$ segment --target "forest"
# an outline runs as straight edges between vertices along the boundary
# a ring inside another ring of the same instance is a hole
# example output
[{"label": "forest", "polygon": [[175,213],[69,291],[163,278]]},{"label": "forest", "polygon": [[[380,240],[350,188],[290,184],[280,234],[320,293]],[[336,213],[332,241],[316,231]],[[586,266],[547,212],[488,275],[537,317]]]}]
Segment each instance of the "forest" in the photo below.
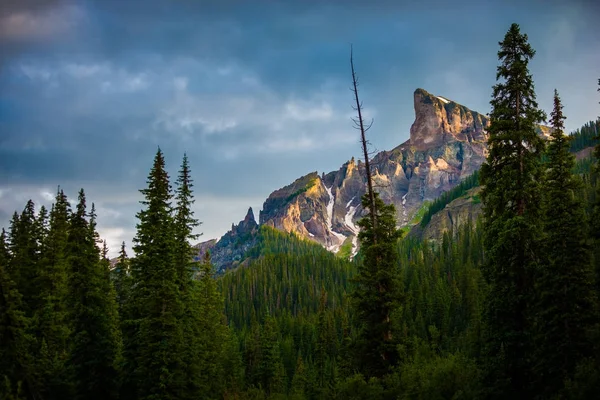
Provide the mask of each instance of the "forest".
[{"label": "forest", "polygon": [[[538,106],[528,63],[536,54],[517,24],[512,25],[499,45],[496,85],[492,89],[487,160],[479,171],[432,203],[420,224],[426,225],[433,214],[478,185],[484,212],[475,224],[468,223],[434,243],[405,235],[397,226],[395,209],[370,190],[361,201],[366,214],[359,222],[360,251],[353,261],[338,257],[316,243],[261,225],[257,245],[247,253],[247,263],[217,276],[209,256],[194,262],[194,232],[200,223],[194,212],[193,178],[185,154],[176,179],[170,180],[162,150],[157,151],[147,178],[130,255],[124,242],[114,266],[96,229],[97,214],[82,188],[73,200],[59,188],[50,209],[28,202],[0,234],[0,400],[97,399],[441,399],[592,399],[600,392],[600,118],[566,136],[562,101],[556,90],[549,117]],[[544,140],[535,132],[542,122],[552,127],[551,140]],[[576,161],[575,154],[594,147],[593,152]]]}]

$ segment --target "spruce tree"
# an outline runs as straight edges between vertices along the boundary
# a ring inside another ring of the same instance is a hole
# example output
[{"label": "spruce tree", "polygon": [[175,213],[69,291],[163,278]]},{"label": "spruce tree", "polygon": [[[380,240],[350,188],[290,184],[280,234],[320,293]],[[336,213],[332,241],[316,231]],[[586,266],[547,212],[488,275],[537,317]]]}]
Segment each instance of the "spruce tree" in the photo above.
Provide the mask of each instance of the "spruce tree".
[{"label": "spruce tree", "polygon": [[86,197],[82,188],[79,193],[76,210],[71,217],[67,244],[68,254],[68,263],[70,268],[69,295],[73,331],[71,339],[72,347],[69,360],[72,371],[74,384],[74,399],[113,399],[118,397],[118,366],[121,346],[114,293],[111,289],[106,262],[102,262],[97,244],[97,234],[94,228],[96,222],[93,212],[88,223],[86,208]]},{"label": "spruce tree", "polygon": [[185,353],[186,390],[185,398],[194,399],[208,394],[209,380],[201,377],[204,361],[215,363],[215,360],[203,360],[205,333],[202,327],[202,311],[198,283],[193,281],[195,263],[193,259],[193,249],[190,241],[195,239],[199,236],[193,234],[193,228],[199,225],[191,208],[194,202],[192,190],[193,185],[187,156],[184,155],[182,163],[176,183],[174,217],[174,258],[177,274],[176,278],[183,304],[184,310],[181,321],[185,340],[188,349]]},{"label": "spruce tree", "polygon": [[213,266],[210,259],[210,253],[207,252],[200,267],[199,280],[193,282],[192,303],[197,306],[188,308],[196,317],[190,321],[197,328],[200,350],[198,364],[199,368],[198,373],[201,390],[205,398],[221,398],[224,385],[224,374],[227,372],[223,370],[225,345],[228,340],[229,331],[224,322],[223,308],[224,310],[223,300],[214,277]]},{"label": "spruce tree", "polygon": [[[40,369],[39,373],[42,379],[44,389],[49,392],[45,395],[51,398],[59,398],[70,395],[71,380],[67,375],[66,367],[69,351],[69,339],[71,324],[67,304],[69,270],[67,256],[67,248],[70,214],[70,205],[64,192],[59,189],[49,216],[49,227],[44,239],[41,244],[41,254],[37,286],[39,293],[39,306],[34,313],[34,324],[33,329],[38,341],[38,349],[39,353],[36,364]],[[39,224],[42,228],[44,223]]]},{"label": "spruce tree", "polygon": [[32,363],[30,351],[33,338],[28,333],[29,321],[24,314],[22,307],[21,296],[8,273],[8,267],[10,259],[10,254],[7,247],[5,232],[3,228],[0,237],[0,399],[17,399],[34,398],[38,395],[37,388],[33,379],[31,367]]},{"label": "spruce tree", "polygon": [[39,231],[35,213],[35,206],[32,200],[29,200],[19,217],[16,212],[11,222],[11,228],[9,234],[10,251],[12,255],[8,268],[10,276],[17,286],[18,290],[22,296],[23,311],[27,317],[31,317],[33,313],[38,307],[38,291],[36,285],[38,283],[39,239]]},{"label": "spruce tree", "polygon": [[540,267],[535,280],[536,291],[538,299],[535,310],[536,333],[535,340],[535,368],[539,386],[538,391],[548,396],[559,393],[565,380],[572,377],[578,362],[592,355],[593,347],[589,340],[589,333],[597,318],[596,301],[591,254],[587,239],[585,207],[578,195],[582,182],[580,177],[571,173],[576,159],[569,151],[570,143],[569,137],[564,134],[564,122],[563,107],[556,91],[554,97],[554,108],[551,114],[552,139],[547,148],[548,166],[544,183],[545,209],[544,215],[546,264]]},{"label": "spruce tree", "polygon": [[[357,222],[361,229],[359,235],[363,259],[358,268],[358,272],[353,281],[354,287],[351,295],[360,326],[356,347],[357,366],[365,375],[379,377],[387,373],[391,367],[398,363],[397,340],[393,333],[393,326],[392,315],[394,309],[401,306],[403,296],[402,289],[399,279],[397,242],[402,233],[396,226],[396,212],[393,204],[385,204],[380,198],[375,192],[376,215],[377,227],[372,226],[373,219],[369,214]],[[362,199],[363,208],[371,212],[369,208],[370,198],[365,194]]]},{"label": "spruce tree", "polygon": [[194,213],[192,209],[194,202],[192,189],[193,183],[187,155],[184,155],[182,163],[176,183],[176,193],[175,221],[176,259],[180,287],[184,292],[192,279],[194,263],[193,258],[194,250],[190,241],[197,240],[200,235],[193,233],[193,229],[199,226],[200,222],[194,217]]},{"label": "spruce tree", "polygon": [[258,369],[259,382],[262,387],[267,393],[271,393],[272,384],[277,371],[277,365],[280,360],[279,351],[279,344],[275,319],[270,315],[266,315],[261,331],[260,338],[260,359]]},{"label": "spruce tree", "polygon": [[130,261],[128,258],[125,243],[123,240],[120,250],[118,258],[113,270],[111,271],[112,279],[113,279],[117,302],[120,314],[123,309],[125,304],[128,302],[128,298],[131,287]]},{"label": "spruce tree", "polygon": [[544,113],[538,109],[532,77],[528,69],[528,64],[535,52],[528,42],[527,35],[521,33],[518,24],[512,24],[500,45],[498,55],[500,63],[497,69],[497,83],[493,88],[491,124],[488,130],[488,156],[481,169],[481,180],[483,187],[481,194],[484,206],[484,219],[486,259],[483,271],[489,285],[489,293],[484,315],[487,331],[487,385],[493,397],[527,396],[531,375],[530,356],[531,328],[528,314],[530,310],[533,285],[532,273],[540,259],[541,217],[541,181],[542,173],[540,158],[545,144],[536,132],[536,125],[545,119]]},{"label": "spruce tree", "polygon": [[140,191],[145,197],[141,202],[144,207],[137,215],[138,221],[134,249],[136,256],[131,263],[133,283],[131,294],[131,309],[128,313],[126,324],[128,331],[125,335],[126,379],[125,393],[129,396],[135,396],[139,399],[157,399],[166,400],[183,398],[185,390],[184,336],[180,318],[184,312],[179,289],[174,253],[175,245],[171,202],[172,193],[162,151],[158,149],[147,181],[148,187]]}]

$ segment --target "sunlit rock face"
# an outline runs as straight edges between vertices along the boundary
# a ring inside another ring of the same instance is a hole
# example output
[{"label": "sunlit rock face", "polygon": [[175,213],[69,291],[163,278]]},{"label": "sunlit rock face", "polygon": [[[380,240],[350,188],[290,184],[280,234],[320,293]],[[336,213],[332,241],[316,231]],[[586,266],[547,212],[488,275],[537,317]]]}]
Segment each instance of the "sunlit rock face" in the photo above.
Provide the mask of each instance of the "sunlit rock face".
[{"label": "sunlit rock face", "polygon": [[[397,218],[400,227],[409,224],[413,216],[426,200],[433,200],[479,168],[485,159],[487,134],[485,130],[489,125],[489,118],[446,98],[431,94],[421,88],[414,92],[415,120],[410,131],[410,139],[390,151],[382,151],[372,158],[373,180],[376,188],[385,202],[395,204],[398,213]],[[360,200],[366,189],[365,165],[352,159],[335,171],[321,174],[314,172],[298,179],[293,183],[272,193],[264,203],[259,222],[315,241],[332,251],[337,252],[344,243],[352,248],[352,254],[357,250],[354,238],[358,231],[356,222],[364,214]]]}]

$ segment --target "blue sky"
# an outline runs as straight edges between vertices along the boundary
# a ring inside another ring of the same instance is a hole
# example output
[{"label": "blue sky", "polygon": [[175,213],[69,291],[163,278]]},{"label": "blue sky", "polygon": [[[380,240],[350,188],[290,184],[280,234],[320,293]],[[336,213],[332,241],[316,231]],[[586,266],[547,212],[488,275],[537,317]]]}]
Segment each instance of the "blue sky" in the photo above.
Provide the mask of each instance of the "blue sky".
[{"label": "blue sky", "polygon": [[407,139],[414,116],[412,94],[418,86],[487,114],[497,61],[498,44],[513,21],[519,23],[538,53],[530,65],[541,107],[549,112],[554,88],[562,94],[569,131],[599,115],[597,80],[600,76],[600,8],[592,1],[426,1],[208,0],[79,0],[3,0],[0,9],[0,226],[7,226],[10,215],[31,197],[37,204],[49,204],[59,184],[73,200],[81,186],[98,208],[100,232],[115,254],[121,239],[129,243],[135,232],[135,213],[140,209],[139,200],[157,145],[163,149],[171,176],[175,175],[184,152],[189,156],[195,182],[196,214],[202,223],[203,240],[220,236],[252,206],[257,214],[268,194],[310,171],[329,172],[360,152],[357,134],[349,120],[352,115],[348,47],[353,43],[366,114],[376,120],[369,138],[377,150],[391,149]]}]

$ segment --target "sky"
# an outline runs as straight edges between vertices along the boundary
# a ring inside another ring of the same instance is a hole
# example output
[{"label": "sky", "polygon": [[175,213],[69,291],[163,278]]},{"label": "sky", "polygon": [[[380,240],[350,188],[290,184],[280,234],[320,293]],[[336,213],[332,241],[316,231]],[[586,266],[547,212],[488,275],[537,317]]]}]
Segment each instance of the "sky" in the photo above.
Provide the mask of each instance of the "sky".
[{"label": "sky", "polygon": [[496,75],[498,45],[512,22],[518,23],[537,53],[530,64],[540,107],[550,113],[554,87],[561,93],[569,131],[600,115],[596,82],[600,75],[600,7],[592,0],[501,1],[281,0],[0,0],[0,226],[7,227],[14,210],[21,211],[28,199],[49,207],[59,185],[75,205],[78,189],[84,187],[89,203],[96,203],[99,230],[114,257],[122,240],[130,247],[145,182],[158,146],[164,152],[168,170],[174,181],[184,153],[189,156],[195,192],[195,213],[200,222],[201,241],[219,237],[244,217],[250,205],[257,216],[267,195],[307,173],[337,170],[346,160],[360,155],[358,136],[349,118],[353,117],[349,52],[352,43],[360,85],[359,89],[367,117],[375,120],[369,136],[375,150],[388,150],[407,140],[414,117],[413,92],[418,87],[487,114]]}]

